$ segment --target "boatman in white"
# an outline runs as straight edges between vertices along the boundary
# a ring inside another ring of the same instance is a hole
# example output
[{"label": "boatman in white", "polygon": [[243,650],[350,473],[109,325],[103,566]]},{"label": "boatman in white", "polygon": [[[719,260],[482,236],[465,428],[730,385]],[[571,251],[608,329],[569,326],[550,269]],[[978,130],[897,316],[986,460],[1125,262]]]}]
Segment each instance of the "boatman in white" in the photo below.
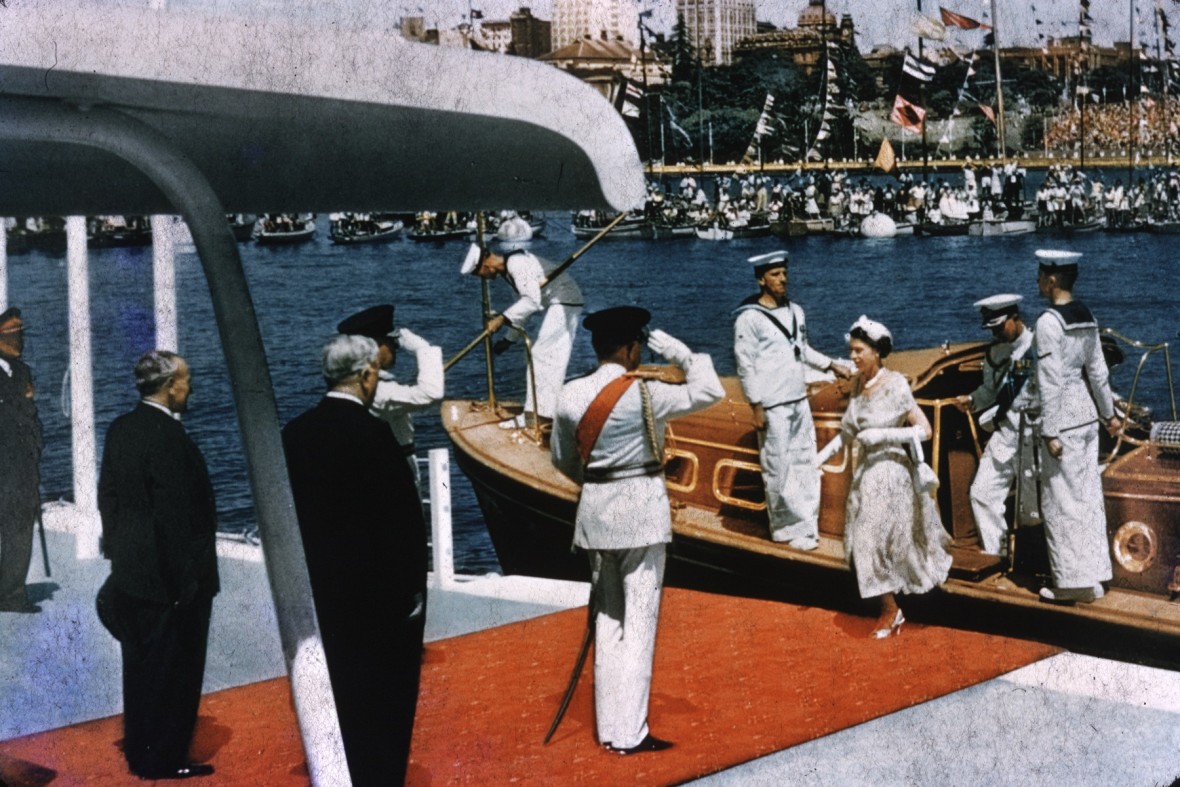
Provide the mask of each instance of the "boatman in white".
[{"label": "boatman in white", "polygon": [[609,750],[623,755],[665,749],[673,745],[650,734],[648,712],[654,651],[667,544],[672,539],[671,516],[662,463],[666,421],[702,409],[720,400],[725,393],[708,354],[694,354],[680,341],[659,330],[651,332],[649,347],[685,372],[686,384],[676,385],[632,376],[640,363],[649,312],[624,305],[591,314],[585,320],[599,364],[595,372],[567,383],[562,389],[550,444],[554,466],[583,486],[576,513],[574,544],[588,552],[592,577],[592,601],[595,611],[595,701],[598,741]]},{"label": "boatman in white", "polygon": [[1040,598],[1059,603],[1092,602],[1103,594],[1102,582],[1112,579],[1112,571],[1099,466],[1098,422],[1102,421],[1113,435],[1123,426],[1115,411],[1096,320],[1086,305],[1073,299],[1072,290],[1078,273],[1077,252],[1039,250],[1038,291],[1050,306],[1038,319],[1035,327],[1036,379],[1042,406],[1042,438],[1045,446],[1043,469],[1043,515],[1054,587],[1041,588]]},{"label": "boatman in white", "polygon": [[[526,371],[526,397],[524,413],[501,423],[501,428],[523,428],[527,423],[526,413],[534,410],[540,419],[552,419],[567,367],[584,301],[577,284],[567,271],[549,283],[547,278],[556,266],[522,248],[532,237],[532,230],[524,219],[516,217],[502,223],[498,229],[499,253],[481,249],[473,243],[461,268],[461,274],[473,274],[489,280],[502,275],[519,296],[511,306],[489,320],[485,328],[494,333],[509,325],[523,332],[533,314],[544,312],[540,327],[532,344],[532,364],[535,378],[536,396],[534,401],[532,381]],[[495,351],[501,354],[515,338],[514,334],[496,342]]]},{"label": "boatman in white", "polygon": [[993,432],[982,455],[977,472],[970,489],[970,500],[983,551],[1004,556],[1007,552],[1005,506],[1009,492],[1016,477],[1022,427],[1028,435],[1039,420],[1040,407],[1033,368],[1033,333],[1024,325],[1019,309],[1022,296],[1015,294],[998,294],[975,302],[973,306],[981,311],[982,327],[991,331],[994,338],[985,355],[980,386],[971,393],[958,397],[956,404],[965,412],[975,412],[982,428]]},{"label": "boatman in white", "polygon": [[[420,472],[416,457],[412,412],[440,403],[444,395],[444,371],[441,348],[431,344],[405,327],[394,329],[394,305],[383,304],[366,309],[347,318],[336,325],[339,334],[364,336],[374,339],[378,345],[379,380],[371,411],[389,425],[411,468],[416,482],[420,482]],[[417,378],[413,384],[399,383],[392,374],[399,348],[414,353],[417,367]]]},{"label": "boatman in white", "polygon": [[749,258],[761,291],[745,300],[737,310],[734,331],[734,352],[744,394],[751,405],[761,447],[761,460],[771,539],[808,552],[819,546],[818,520],[820,497],[820,471],[816,465],[816,435],[807,395],[807,368],[849,377],[849,369],[809,346],[804,310],[788,298],[787,252],[778,251]]}]

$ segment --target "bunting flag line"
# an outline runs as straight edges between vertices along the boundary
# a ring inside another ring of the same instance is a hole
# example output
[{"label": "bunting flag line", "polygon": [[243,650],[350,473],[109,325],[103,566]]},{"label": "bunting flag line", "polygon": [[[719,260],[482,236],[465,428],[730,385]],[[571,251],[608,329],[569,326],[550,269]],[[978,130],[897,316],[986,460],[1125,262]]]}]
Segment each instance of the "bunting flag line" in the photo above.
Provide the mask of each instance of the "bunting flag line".
[{"label": "bunting flag line", "polygon": [[692,140],[690,135],[683,127],[679,125],[671,108],[668,104],[664,104],[668,115],[670,127],[684,138],[685,142],[690,146],[692,145]]},{"label": "bunting flag line", "polygon": [[774,98],[772,94],[768,93],[764,102],[763,108],[756,125],[752,139],[741,161],[742,165],[747,166],[755,162],[755,157],[758,152],[761,137],[771,132],[770,121],[770,112],[774,105]]},{"label": "bunting flag line", "polygon": [[933,64],[920,60],[906,52],[903,62],[903,72],[908,75],[921,82],[928,83],[933,79],[936,70]]},{"label": "bunting flag line", "polygon": [[888,138],[884,136],[879,151],[873,164],[888,174],[895,174],[898,170],[897,160],[891,144]]},{"label": "bunting flag line", "polygon": [[616,87],[615,106],[622,116],[629,118],[636,119],[641,118],[641,104],[645,95],[641,85],[625,77],[619,76],[620,82]]},{"label": "bunting flag line", "polygon": [[947,26],[952,26],[966,30],[979,29],[992,30],[991,26],[949,10],[940,6],[940,13],[942,22]]}]

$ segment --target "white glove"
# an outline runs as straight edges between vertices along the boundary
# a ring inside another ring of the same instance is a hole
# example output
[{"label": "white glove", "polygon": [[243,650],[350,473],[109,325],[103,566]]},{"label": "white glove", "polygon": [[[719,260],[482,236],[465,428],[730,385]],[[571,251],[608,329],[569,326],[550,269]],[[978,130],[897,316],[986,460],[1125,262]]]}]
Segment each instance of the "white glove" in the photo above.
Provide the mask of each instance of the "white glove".
[{"label": "white glove", "polygon": [[866,448],[888,443],[905,444],[915,439],[917,433],[915,427],[908,426],[906,427],[880,428],[866,428],[857,433],[857,438]]},{"label": "white glove", "polygon": [[843,448],[843,433],[836,433],[838,434],[817,453],[816,462],[816,467],[820,468],[833,456]]},{"label": "white glove", "polygon": [[416,352],[431,346],[428,342],[403,326],[396,333],[400,347],[409,352]]},{"label": "white glove", "polygon": [[691,356],[691,351],[684,343],[658,328],[650,332],[648,346],[653,352],[662,356],[670,362],[682,367],[687,364]]}]

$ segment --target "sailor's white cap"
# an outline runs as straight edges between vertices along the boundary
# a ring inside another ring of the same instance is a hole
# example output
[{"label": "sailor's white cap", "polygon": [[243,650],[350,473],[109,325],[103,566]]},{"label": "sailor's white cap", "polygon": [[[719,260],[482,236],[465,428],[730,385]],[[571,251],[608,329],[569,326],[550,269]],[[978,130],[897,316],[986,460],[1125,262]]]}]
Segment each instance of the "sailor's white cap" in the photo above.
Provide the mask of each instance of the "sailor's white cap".
[{"label": "sailor's white cap", "polygon": [[532,240],[533,234],[531,227],[527,221],[518,216],[513,216],[500,224],[495,236],[503,250],[509,251],[521,248],[528,242]]},{"label": "sailor's white cap", "polygon": [[465,257],[460,269],[461,275],[473,274],[478,266],[482,255],[481,249],[478,244],[472,243]]},{"label": "sailor's white cap", "polygon": [[1004,293],[991,296],[977,301],[972,305],[981,311],[982,327],[991,328],[1001,325],[1012,315],[1018,314],[1020,302],[1024,299],[1022,295],[1010,293]]},{"label": "sailor's white cap", "polygon": [[1035,255],[1040,261],[1040,269],[1048,274],[1061,271],[1071,271],[1077,273],[1077,259],[1083,255],[1079,252],[1054,249],[1039,249],[1035,251]]},{"label": "sailor's white cap", "polygon": [[767,271],[777,267],[785,267],[788,262],[788,254],[785,250],[780,250],[753,256],[748,258],[748,263],[752,265],[754,269],[755,276],[759,277]]}]

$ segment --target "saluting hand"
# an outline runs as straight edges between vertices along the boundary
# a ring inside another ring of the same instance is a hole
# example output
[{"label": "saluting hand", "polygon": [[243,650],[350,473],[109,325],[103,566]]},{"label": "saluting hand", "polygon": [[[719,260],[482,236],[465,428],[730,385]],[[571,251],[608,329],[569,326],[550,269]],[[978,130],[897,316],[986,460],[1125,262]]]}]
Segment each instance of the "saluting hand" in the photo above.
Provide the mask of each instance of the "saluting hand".
[{"label": "saluting hand", "polygon": [[682,367],[687,364],[691,356],[691,351],[684,343],[658,328],[650,332],[648,346],[653,352],[662,356],[670,362]]}]

